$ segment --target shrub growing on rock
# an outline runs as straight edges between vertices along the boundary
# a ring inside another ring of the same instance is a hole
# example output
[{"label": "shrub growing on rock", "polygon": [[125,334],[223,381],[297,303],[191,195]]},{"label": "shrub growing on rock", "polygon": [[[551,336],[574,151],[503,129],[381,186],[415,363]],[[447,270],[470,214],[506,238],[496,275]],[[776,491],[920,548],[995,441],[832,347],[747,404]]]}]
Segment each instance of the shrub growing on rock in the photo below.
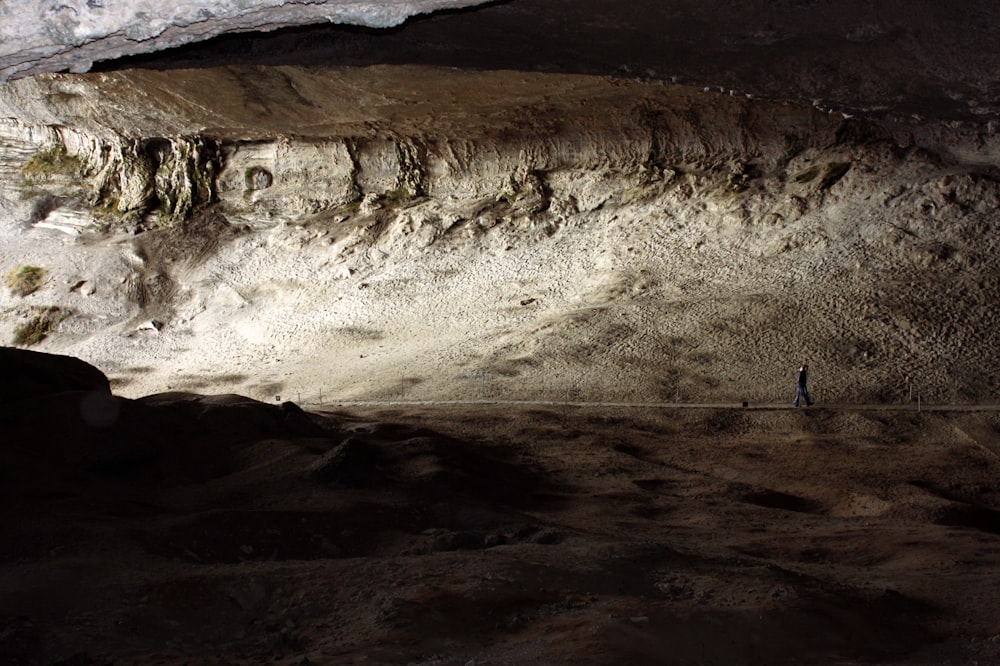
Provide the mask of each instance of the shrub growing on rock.
[{"label": "shrub growing on rock", "polygon": [[57,307],[40,308],[35,315],[27,322],[16,327],[14,333],[13,344],[17,346],[31,346],[40,342],[53,330],[66,315]]},{"label": "shrub growing on rock", "polygon": [[45,270],[39,267],[30,265],[24,265],[10,271],[5,278],[5,282],[8,288],[15,294],[24,297],[34,292],[40,288],[45,274]]},{"label": "shrub growing on rock", "polygon": [[37,153],[26,163],[21,168],[22,174],[29,176],[39,175],[44,176],[55,175],[76,176],[80,174],[83,169],[83,164],[77,156],[68,154],[64,145],[57,145]]}]

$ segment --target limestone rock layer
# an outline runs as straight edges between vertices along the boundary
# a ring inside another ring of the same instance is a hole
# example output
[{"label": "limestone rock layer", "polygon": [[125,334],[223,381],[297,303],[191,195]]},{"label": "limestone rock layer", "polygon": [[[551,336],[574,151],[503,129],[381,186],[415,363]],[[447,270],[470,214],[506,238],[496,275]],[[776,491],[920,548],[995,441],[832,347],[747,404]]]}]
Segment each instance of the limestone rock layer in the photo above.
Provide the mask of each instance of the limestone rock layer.
[{"label": "limestone rock layer", "polygon": [[790,104],[706,94],[683,87],[616,83],[592,77],[502,73],[464,73],[435,69],[385,67],[320,71],[296,68],[234,68],[172,72],[139,71],[86,75],[45,75],[9,83],[0,97],[0,114],[20,119],[6,124],[8,134],[66,151],[79,160],[93,206],[115,208],[120,214],[158,212],[172,219],[184,218],[195,206],[222,199],[230,213],[250,218],[261,212],[291,220],[385,193],[475,199],[517,194],[540,176],[564,180],[575,202],[598,201],[620,183],[605,176],[615,172],[640,185],[668,165],[712,170],[751,155],[765,169],[773,169],[802,147],[832,142],[843,120]]}]

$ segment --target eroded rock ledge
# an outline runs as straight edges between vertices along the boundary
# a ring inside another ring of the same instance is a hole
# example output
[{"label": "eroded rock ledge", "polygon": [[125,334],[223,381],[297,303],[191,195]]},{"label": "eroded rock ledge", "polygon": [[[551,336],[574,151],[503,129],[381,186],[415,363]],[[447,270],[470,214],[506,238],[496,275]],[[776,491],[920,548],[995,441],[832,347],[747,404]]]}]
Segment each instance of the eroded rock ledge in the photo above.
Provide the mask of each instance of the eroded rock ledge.
[{"label": "eroded rock ledge", "polygon": [[232,68],[177,72],[134,71],[88,75],[46,75],[8,83],[0,94],[1,129],[7,143],[32,158],[21,185],[58,199],[48,212],[74,208],[104,225],[160,226],[184,219],[200,206],[220,201],[229,216],[251,224],[294,220],[378,200],[411,200],[417,197],[532,201],[537,210],[553,201],[576,210],[597,208],[613,191],[679,184],[678,174],[720,173],[738,188],[752,177],[781,172],[810,151],[865,140],[866,133],[913,145],[912,129],[903,127],[895,137],[886,128],[791,104],[708,93],[684,87],[614,81],[598,77],[512,73],[466,73],[435,69],[378,67],[358,69]]}]

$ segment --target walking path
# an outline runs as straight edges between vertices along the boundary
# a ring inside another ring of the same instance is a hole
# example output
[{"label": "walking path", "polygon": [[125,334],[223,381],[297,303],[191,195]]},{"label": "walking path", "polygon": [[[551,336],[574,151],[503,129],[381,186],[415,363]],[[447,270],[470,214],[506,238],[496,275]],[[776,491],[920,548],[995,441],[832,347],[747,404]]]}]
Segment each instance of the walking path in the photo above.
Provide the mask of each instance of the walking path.
[{"label": "walking path", "polygon": [[920,404],[916,403],[886,404],[860,404],[838,403],[799,408],[783,403],[678,403],[656,402],[614,402],[551,400],[478,400],[325,400],[322,404],[304,403],[314,407],[396,407],[419,406],[473,406],[477,405],[606,408],[669,409],[732,409],[767,410],[836,411],[917,412],[922,411],[945,412],[1000,412],[1000,404]]}]

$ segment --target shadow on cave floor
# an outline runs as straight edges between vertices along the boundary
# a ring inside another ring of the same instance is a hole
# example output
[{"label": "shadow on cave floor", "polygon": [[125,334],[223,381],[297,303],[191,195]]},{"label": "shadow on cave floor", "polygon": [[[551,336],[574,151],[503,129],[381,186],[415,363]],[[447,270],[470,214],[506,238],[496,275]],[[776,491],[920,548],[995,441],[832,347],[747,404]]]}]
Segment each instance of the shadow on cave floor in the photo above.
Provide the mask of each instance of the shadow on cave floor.
[{"label": "shadow on cave floor", "polygon": [[243,398],[176,393],[118,402],[118,419],[100,427],[80,421],[77,392],[0,411],[7,434],[0,451],[0,518],[6,537],[0,546],[0,658],[10,663],[47,664],[74,658],[86,663],[151,662],[181,664],[224,653],[236,660],[388,663],[544,663],[567,657],[580,664],[661,663],[664,653],[700,663],[831,663],[895,661],[950,663],[999,656],[980,638],[992,631],[989,595],[1000,586],[993,523],[1000,496],[996,461],[966,440],[947,440],[947,415],[925,415],[922,429],[903,441],[884,437],[903,423],[893,415],[853,421],[853,433],[816,434],[790,413],[762,412],[720,432],[715,413],[641,412],[471,406],[346,409],[320,415]]}]

